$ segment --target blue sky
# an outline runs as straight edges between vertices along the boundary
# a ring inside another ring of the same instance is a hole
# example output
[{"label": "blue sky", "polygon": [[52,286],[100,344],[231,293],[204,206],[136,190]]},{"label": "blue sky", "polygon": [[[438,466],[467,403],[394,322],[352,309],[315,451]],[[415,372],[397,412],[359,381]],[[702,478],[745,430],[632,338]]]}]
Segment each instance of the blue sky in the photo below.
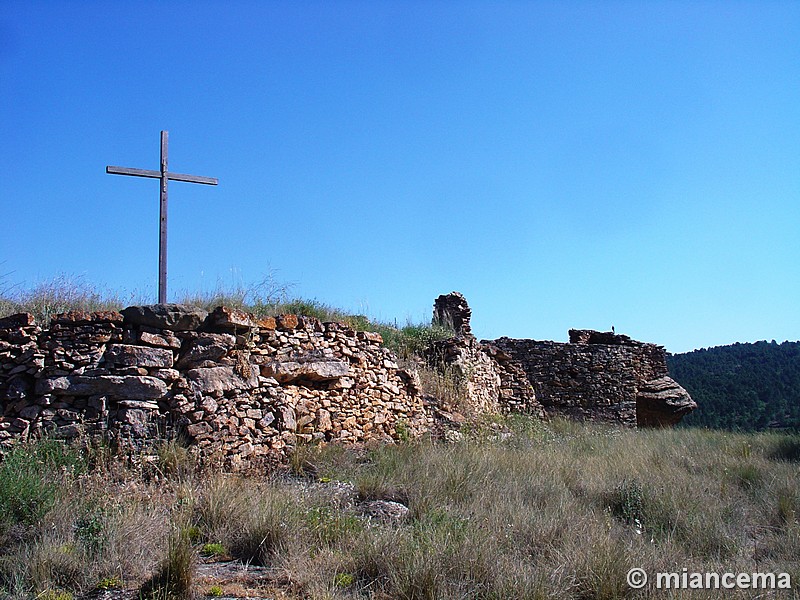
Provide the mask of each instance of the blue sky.
[{"label": "blue sky", "polygon": [[170,131],[170,171],[218,177],[219,187],[172,183],[170,187],[169,294],[257,282],[272,270],[295,294],[398,323],[428,319],[435,296],[458,289],[473,307],[473,328],[478,336],[565,340],[569,327],[611,329],[664,345],[673,353],[739,341],[800,339],[800,2],[230,2],[6,2],[0,4],[0,206],[5,217],[0,254],[5,281],[27,287],[65,272],[114,291],[157,296],[158,185],[154,180],[106,175],[105,165],[158,169],[159,130]]}]

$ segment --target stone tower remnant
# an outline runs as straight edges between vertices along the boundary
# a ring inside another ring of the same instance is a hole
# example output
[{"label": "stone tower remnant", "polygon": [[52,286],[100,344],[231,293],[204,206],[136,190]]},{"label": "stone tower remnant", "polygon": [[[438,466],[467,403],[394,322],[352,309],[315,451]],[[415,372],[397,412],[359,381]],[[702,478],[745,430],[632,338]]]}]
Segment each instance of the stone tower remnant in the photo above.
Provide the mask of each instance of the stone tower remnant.
[{"label": "stone tower remnant", "polygon": [[464,296],[460,293],[455,291],[448,294],[439,296],[434,302],[433,323],[448,326],[452,326],[457,336],[472,336],[470,321],[471,315],[471,311]]}]

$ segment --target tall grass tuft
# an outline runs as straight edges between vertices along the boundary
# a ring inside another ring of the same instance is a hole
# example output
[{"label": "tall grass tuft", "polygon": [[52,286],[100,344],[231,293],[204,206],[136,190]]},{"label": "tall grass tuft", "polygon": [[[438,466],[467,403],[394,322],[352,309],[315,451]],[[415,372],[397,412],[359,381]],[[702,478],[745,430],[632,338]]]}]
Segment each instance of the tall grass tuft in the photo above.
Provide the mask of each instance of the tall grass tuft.
[{"label": "tall grass tuft", "polygon": [[185,526],[177,526],[170,538],[167,555],[156,574],[141,587],[140,598],[148,600],[191,600],[195,595],[193,591],[193,583],[196,566],[196,555],[193,549],[189,532]]}]

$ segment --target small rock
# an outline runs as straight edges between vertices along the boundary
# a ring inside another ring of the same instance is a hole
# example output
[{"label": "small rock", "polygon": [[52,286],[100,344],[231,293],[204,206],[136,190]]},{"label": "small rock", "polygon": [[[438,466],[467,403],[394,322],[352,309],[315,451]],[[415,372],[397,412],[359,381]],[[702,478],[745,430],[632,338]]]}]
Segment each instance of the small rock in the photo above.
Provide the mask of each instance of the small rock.
[{"label": "small rock", "polygon": [[410,511],[408,507],[398,502],[382,500],[377,500],[364,503],[361,508],[364,514],[378,521],[391,524],[398,524],[404,521],[407,517]]}]

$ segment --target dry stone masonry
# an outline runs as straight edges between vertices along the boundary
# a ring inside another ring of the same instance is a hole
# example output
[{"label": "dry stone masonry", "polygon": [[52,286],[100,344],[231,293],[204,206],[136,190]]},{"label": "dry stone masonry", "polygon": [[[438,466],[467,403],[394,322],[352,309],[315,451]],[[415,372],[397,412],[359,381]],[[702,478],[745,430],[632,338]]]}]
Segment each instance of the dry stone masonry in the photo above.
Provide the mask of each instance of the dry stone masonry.
[{"label": "dry stone masonry", "polygon": [[343,325],[295,315],[262,318],[220,306],[212,312],[175,304],[130,307],[120,312],[73,312],[56,315],[44,329],[27,313],[0,319],[0,448],[29,437],[47,433],[64,438],[101,438],[123,448],[138,448],[155,439],[181,435],[202,459],[236,469],[283,460],[297,444],[324,440],[357,443],[404,439],[430,432],[436,414],[452,410],[472,418],[485,414],[522,413],[538,418],[558,414],[583,419],[611,421],[631,426],[662,426],[676,423],[696,406],[684,389],[668,377],[664,348],[611,333],[572,329],[569,343],[502,338],[492,342],[478,341],[470,331],[471,311],[463,295],[455,292],[436,298],[433,321],[453,325],[454,337],[431,344],[424,356],[430,365],[456,374],[463,387],[463,406],[443,406],[420,391],[417,374],[400,367],[377,333],[355,331]]},{"label": "dry stone masonry", "polygon": [[570,343],[502,338],[492,341],[477,341],[471,333],[470,320],[471,312],[463,295],[453,292],[435,299],[433,321],[453,324],[456,334],[453,338],[433,344],[429,357],[429,363],[457,370],[464,382],[466,404],[465,411],[473,414],[519,412],[540,416],[559,415],[581,420],[609,421],[628,426],[656,427],[674,425],[697,406],[686,391],[668,376],[665,349],[661,346],[631,340],[628,336],[590,330],[569,330]]},{"label": "dry stone masonry", "polygon": [[545,413],[536,399],[534,389],[521,367],[512,360],[510,356],[494,345],[478,341],[471,332],[471,310],[462,294],[454,292],[437,297],[434,306],[433,323],[452,324],[456,335],[446,340],[434,342],[429,349],[426,356],[428,363],[435,368],[449,371],[461,380],[464,406],[445,408],[462,412],[472,417],[484,414],[511,413],[523,413],[542,418]]},{"label": "dry stone masonry", "polygon": [[668,376],[665,349],[661,346],[635,341],[624,335],[588,330],[570,330],[570,343],[501,338],[491,343],[506,353],[523,368],[547,414],[566,416],[582,420],[594,420],[615,422],[629,426],[654,427],[674,425],[695,408],[696,404],[685,390]]},{"label": "dry stone masonry", "polygon": [[356,332],[338,323],[323,323],[313,318],[288,315],[258,320],[248,314],[221,307],[211,313],[179,305],[131,307],[121,312],[71,313],[55,316],[48,329],[40,329],[29,315],[19,315],[0,321],[0,444],[46,432],[62,437],[101,436],[119,445],[136,447],[145,441],[181,432],[202,457],[236,468],[259,457],[280,459],[300,441],[331,440],[361,442],[419,435],[429,427],[414,375],[400,369],[378,333]]}]

